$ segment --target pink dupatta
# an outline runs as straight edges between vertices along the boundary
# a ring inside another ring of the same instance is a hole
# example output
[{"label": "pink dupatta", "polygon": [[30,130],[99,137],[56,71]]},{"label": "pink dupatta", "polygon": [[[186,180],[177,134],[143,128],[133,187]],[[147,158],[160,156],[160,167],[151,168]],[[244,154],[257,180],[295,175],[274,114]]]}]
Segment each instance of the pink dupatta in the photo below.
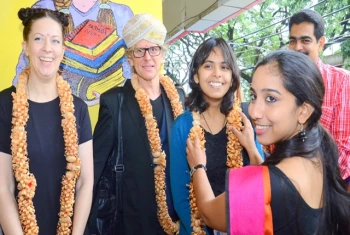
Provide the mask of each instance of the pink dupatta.
[{"label": "pink dupatta", "polygon": [[242,168],[228,171],[227,174],[226,188],[227,202],[227,231],[229,235],[273,235],[272,213],[270,205],[271,199],[271,191],[269,170],[267,166],[250,166]]}]

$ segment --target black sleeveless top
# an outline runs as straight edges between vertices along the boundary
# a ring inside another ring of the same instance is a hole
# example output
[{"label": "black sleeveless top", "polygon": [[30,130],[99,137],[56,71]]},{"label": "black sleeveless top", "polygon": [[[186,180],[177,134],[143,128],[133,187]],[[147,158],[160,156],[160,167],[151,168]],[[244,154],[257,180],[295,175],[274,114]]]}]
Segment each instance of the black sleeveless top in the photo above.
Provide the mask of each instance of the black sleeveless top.
[{"label": "black sleeveless top", "polygon": [[311,208],[304,200],[288,177],[278,168],[275,166],[269,166],[271,186],[271,204],[273,221],[274,235],[313,235],[316,231],[319,223],[319,219],[323,208],[317,209]]}]

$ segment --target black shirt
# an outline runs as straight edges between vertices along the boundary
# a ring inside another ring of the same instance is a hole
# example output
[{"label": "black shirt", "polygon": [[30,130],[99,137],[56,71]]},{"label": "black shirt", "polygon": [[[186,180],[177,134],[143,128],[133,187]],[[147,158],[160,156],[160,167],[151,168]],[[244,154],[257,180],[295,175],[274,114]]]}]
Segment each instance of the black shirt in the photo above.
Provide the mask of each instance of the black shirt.
[{"label": "black shirt", "polygon": [[[227,167],[226,163],[227,161],[227,143],[228,141],[226,131],[226,126],[224,126],[222,130],[218,133],[214,135],[206,131],[203,127],[206,142],[205,144],[207,159],[207,173],[208,179],[213,190],[214,195],[217,196],[224,192],[225,192],[225,183]],[[249,158],[247,153],[245,149],[242,149],[243,166],[249,165]]]},{"label": "black shirt", "polygon": [[226,126],[220,132],[214,135],[204,130],[205,139],[206,141],[205,145],[207,158],[207,173],[208,179],[213,190],[215,196],[219,195],[225,191],[225,180],[227,167],[226,163],[227,157],[227,141],[228,143],[226,132]]},{"label": "black shirt", "polygon": [[313,209],[306,203],[290,180],[280,169],[275,166],[269,166],[271,186],[271,204],[273,221],[274,235],[296,235],[300,234],[305,235],[311,235],[315,234],[319,221],[322,209]]},{"label": "black shirt", "polygon": [[[34,174],[37,184],[35,195],[33,199],[40,235],[55,235],[58,222],[58,216],[60,205],[61,183],[62,177],[66,171],[66,162],[64,154],[64,146],[63,131],[61,123],[62,118],[59,103],[60,101],[58,97],[51,101],[43,103],[37,103],[29,100],[29,117],[26,128],[27,135],[29,166],[30,172]],[[11,132],[12,108],[12,100],[11,93],[16,91],[15,87],[11,87],[0,92],[0,152],[11,154],[10,146],[11,142],[10,136]],[[75,113],[79,145],[92,139],[91,125],[89,116],[87,106],[81,99],[74,97]],[[16,188],[16,196],[18,192]]]}]

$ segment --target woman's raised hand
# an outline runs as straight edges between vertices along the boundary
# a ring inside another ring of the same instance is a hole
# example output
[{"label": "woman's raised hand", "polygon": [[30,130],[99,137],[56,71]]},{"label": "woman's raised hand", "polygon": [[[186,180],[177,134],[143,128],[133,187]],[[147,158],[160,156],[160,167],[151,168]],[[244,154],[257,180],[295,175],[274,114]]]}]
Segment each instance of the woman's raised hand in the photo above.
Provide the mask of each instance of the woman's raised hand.
[{"label": "woman's raised hand", "polygon": [[191,168],[199,164],[204,164],[202,165],[206,166],[207,159],[205,151],[205,149],[201,149],[200,144],[199,138],[196,134],[196,136],[193,144],[190,138],[188,138],[186,142],[187,144],[186,150],[188,163],[190,167]]}]

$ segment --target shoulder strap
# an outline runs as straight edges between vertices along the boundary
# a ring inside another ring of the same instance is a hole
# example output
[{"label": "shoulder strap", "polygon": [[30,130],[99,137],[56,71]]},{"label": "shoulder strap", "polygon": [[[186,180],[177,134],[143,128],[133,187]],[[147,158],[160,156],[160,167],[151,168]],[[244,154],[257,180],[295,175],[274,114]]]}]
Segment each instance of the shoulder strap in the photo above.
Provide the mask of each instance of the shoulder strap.
[{"label": "shoulder strap", "polygon": [[[242,150],[243,165],[245,165],[243,166],[250,165],[250,161],[249,156],[246,150],[245,149],[244,147]],[[250,117],[248,112],[249,102],[241,102],[241,106],[242,112],[246,115],[249,120],[250,120]]]},{"label": "shoulder strap", "polygon": [[250,117],[248,112],[249,102],[241,102],[241,106],[242,112],[246,115],[249,120],[250,120]]},{"label": "shoulder strap", "polygon": [[123,159],[123,147],[122,126],[122,110],[123,100],[124,96],[123,89],[120,89],[120,92],[118,92],[118,103],[117,134],[117,142],[116,144],[117,150],[115,153],[116,157],[115,158],[115,165],[114,169],[116,174],[116,206],[117,204],[116,212],[117,214],[122,213],[123,209],[122,204],[122,184],[124,168]]},{"label": "shoulder strap", "polygon": [[184,104],[186,95],[184,90],[182,86],[177,84],[175,86],[179,95],[180,100],[182,104]]}]

